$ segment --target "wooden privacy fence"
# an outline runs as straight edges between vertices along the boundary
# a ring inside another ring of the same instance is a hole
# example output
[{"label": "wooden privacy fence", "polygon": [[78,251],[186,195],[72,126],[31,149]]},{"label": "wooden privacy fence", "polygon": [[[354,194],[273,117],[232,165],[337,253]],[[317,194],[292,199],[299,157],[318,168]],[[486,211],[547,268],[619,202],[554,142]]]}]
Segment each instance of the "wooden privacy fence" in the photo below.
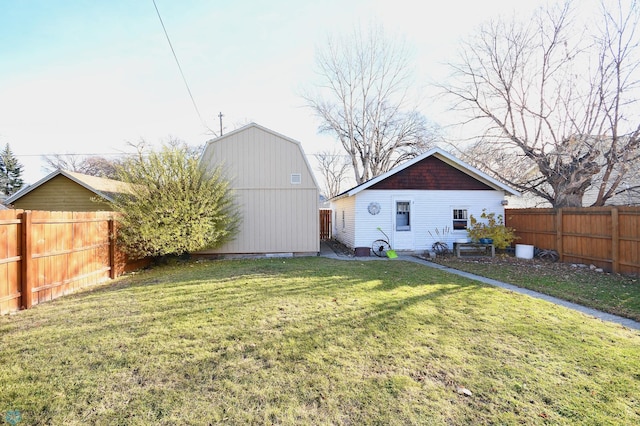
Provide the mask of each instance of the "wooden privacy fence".
[{"label": "wooden privacy fence", "polygon": [[320,240],[329,240],[332,236],[332,225],[331,227],[332,210],[328,209],[319,209],[320,231]]},{"label": "wooden privacy fence", "polygon": [[117,249],[114,238],[116,230],[113,212],[57,212],[10,210],[2,210],[0,214],[0,314],[21,309],[25,309],[42,302],[51,300],[79,289],[111,279],[139,265],[133,263],[128,264],[123,253]]},{"label": "wooden privacy fence", "polygon": [[611,272],[630,274],[640,274],[640,207],[612,207],[545,209],[505,209],[505,224],[515,229],[519,238],[516,243],[533,245],[538,248],[557,250],[562,262],[590,263]]}]

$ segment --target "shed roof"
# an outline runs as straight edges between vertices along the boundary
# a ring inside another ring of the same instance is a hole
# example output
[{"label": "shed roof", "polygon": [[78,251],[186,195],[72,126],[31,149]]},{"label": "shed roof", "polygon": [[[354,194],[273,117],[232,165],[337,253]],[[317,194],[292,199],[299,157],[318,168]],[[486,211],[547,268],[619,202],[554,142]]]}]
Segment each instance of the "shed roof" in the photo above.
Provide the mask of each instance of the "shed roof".
[{"label": "shed roof", "polygon": [[405,162],[383,174],[369,180],[346,191],[334,197],[334,200],[355,195],[360,192],[368,188],[425,159],[432,156],[439,159],[444,162],[479,181],[496,190],[500,190],[511,195],[520,196],[519,192],[512,188],[491,177],[485,173],[462,161],[446,151],[438,147],[436,147],[410,160]]},{"label": "shed roof", "polygon": [[58,169],[37,182],[20,190],[5,200],[5,204],[11,204],[25,195],[41,186],[57,176],[61,175],[71,180],[108,201],[112,203],[114,194],[125,193],[131,193],[130,184],[115,180],[93,176],[75,172]]}]

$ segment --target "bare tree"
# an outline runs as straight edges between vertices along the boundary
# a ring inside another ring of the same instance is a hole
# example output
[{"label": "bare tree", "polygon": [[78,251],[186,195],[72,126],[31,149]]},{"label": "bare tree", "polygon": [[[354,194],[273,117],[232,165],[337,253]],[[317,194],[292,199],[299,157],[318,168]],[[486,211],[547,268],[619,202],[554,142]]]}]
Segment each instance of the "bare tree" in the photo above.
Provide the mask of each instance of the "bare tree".
[{"label": "bare tree", "polygon": [[334,150],[335,151],[330,151],[326,150],[315,155],[318,162],[318,170],[321,174],[324,180],[325,190],[325,196],[329,199],[341,193],[341,186],[350,168],[350,163],[347,156]]},{"label": "bare tree", "polygon": [[116,170],[118,165],[122,163],[122,158],[115,158],[111,159],[101,156],[86,156],[71,154],[51,154],[42,157],[45,164],[43,168],[46,172],[51,172],[58,169],[76,172],[99,177],[114,179],[117,174]]},{"label": "bare tree", "polygon": [[345,38],[329,38],[325,47],[316,53],[316,71],[319,78],[315,93],[303,95],[307,104],[321,120],[319,130],[324,133],[332,134],[339,140],[350,158],[356,181],[359,184],[385,172],[402,162],[428,149],[434,141],[435,129],[411,102],[409,94],[413,88],[411,56],[406,44],[386,37],[381,27],[375,27],[367,31],[360,29]]},{"label": "bare tree", "polygon": [[[555,207],[581,206],[585,192],[595,186],[598,190],[594,205],[602,205],[617,193],[629,170],[629,166],[640,159],[640,115],[637,110],[639,58],[637,25],[639,21],[638,5],[634,0],[626,10],[621,0],[609,7],[602,1],[600,16],[591,17],[589,27],[581,27],[569,0],[561,6],[538,9],[532,18],[523,22],[498,20],[487,23],[463,46],[459,63],[452,65],[455,80],[443,89],[456,100],[455,109],[468,114],[468,122],[478,122],[482,130],[472,151],[476,162],[481,162],[484,169],[522,191],[527,191],[545,199]],[[519,165],[519,173],[504,165],[508,162]]]}]

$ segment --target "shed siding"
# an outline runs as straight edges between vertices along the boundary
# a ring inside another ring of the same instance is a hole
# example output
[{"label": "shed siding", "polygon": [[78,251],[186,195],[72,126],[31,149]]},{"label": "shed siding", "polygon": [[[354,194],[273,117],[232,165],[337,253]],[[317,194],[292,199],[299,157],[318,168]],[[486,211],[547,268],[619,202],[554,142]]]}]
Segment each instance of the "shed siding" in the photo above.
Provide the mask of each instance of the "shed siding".
[{"label": "shed siding", "polygon": [[93,200],[102,199],[98,195],[64,176],[58,175],[45,184],[38,187],[16,200],[13,205],[16,209],[33,210],[58,211],[111,211],[112,209],[108,202]]},{"label": "shed siding", "polygon": [[[237,190],[235,193],[241,216],[240,230],[235,239],[214,250],[204,251],[203,253],[219,254],[228,253],[300,253],[317,252],[319,248],[319,227],[317,203],[317,192],[313,190],[290,191],[276,190]],[[295,209],[289,206],[300,206]]]},{"label": "shed siding", "polygon": [[481,182],[469,175],[433,156],[430,156],[407,168],[402,170],[370,187],[370,189],[401,190],[411,189],[420,190],[492,190],[489,186]]},{"label": "shed siding", "polygon": [[[378,226],[389,236],[393,248],[394,214],[394,199],[402,199],[413,200],[411,208],[411,218],[414,246],[413,250],[420,251],[430,248],[435,240],[429,235],[429,231],[435,236],[436,228],[441,232],[444,227],[452,228],[452,209],[457,208],[466,208],[469,214],[478,217],[482,214],[482,209],[486,208],[488,212],[504,215],[504,208],[501,204],[503,193],[495,190],[435,191],[405,190],[390,191],[386,190],[370,190],[363,191],[352,197],[346,197],[335,202],[333,208],[339,211],[344,206],[353,205],[352,209],[358,217],[353,230],[347,229],[346,235],[338,239],[349,247],[370,246],[373,241],[384,236],[377,230]],[[467,237],[467,231],[451,231],[445,240],[451,248],[455,239]],[[376,215],[368,214],[368,207],[371,202],[377,202],[381,207],[380,213]]]},{"label": "shed siding", "polygon": [[[210,168],[220,165],[234,192],[241,215],[239,231],[234,240],[227,243],[218,249],[202,253],[231,254],[254,253],[301,253],[318,252],[320,246],[318,208],[318,188],[299,143],[287,139],[258,127],[250,126],[245,129],[209,143],[201,160]],[[300,184],[292,184],[291,174],[300,174]]]},{"label": "shed siding", "polygon": [[[255,127],[250,127],[245,130],[232,135],[227,138],[209,144],[203,156],[203,163],[213,167],[221,164],[225,173],[232,182],[233,187],[239,189],[275,189],[279,188],[288,189],[318,189],[299,144],[280,137]],[[291,185],[291,173],[299,173],[301,177],[301,184]]]}]

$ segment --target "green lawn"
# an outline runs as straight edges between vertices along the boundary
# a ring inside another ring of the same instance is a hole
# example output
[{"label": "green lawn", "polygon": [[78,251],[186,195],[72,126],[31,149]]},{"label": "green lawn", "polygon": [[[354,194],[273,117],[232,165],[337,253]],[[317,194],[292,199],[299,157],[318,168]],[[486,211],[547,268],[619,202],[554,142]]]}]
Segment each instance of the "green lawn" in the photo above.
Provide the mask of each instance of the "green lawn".
[{"label": "green lawn", "polygon": [[640,425],[640,333],[596,320],[563,308],[412,263],[397,261],[339,261],[322,258],[295,258],[192,263],[156,268],[13,315],[0,317],[0,416],[20,414],[23,424],[85,425],[174,424],[543,424]]},{"label": "green lawn", "polygon": [[597,272],[592,271],[588,268],[579,268],[573,267],[569,264],[553,263],[537,260],[520,260],[507,256],[498,256],[493,259],[482,258],[470,259],[461,259],[454,256],[437,258],[438,263],[457,269],[505,282],[524,288],[536,291],[606,312],[640,321],[640,281],[638,276],[634,276]]}]

